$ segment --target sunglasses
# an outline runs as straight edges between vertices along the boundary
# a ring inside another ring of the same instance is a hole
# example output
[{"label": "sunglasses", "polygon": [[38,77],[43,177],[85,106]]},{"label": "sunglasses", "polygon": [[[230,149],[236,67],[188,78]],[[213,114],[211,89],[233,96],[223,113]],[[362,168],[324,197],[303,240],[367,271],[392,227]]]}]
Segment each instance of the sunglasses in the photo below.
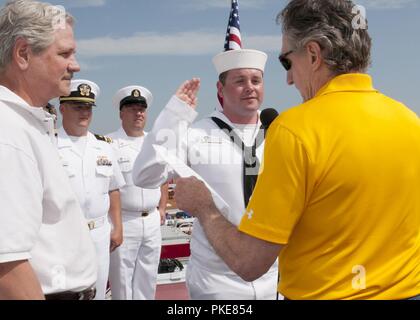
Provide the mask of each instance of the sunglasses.
[{"label": "sunglasses", "polygon": [[292,64],[291,60],[286,57],[294,51],[295,50],[291,50],[285,53],[281,54],[280,54],[278,58],[280,62],[286,71],[289,71],[291,69],[292,65]]}]

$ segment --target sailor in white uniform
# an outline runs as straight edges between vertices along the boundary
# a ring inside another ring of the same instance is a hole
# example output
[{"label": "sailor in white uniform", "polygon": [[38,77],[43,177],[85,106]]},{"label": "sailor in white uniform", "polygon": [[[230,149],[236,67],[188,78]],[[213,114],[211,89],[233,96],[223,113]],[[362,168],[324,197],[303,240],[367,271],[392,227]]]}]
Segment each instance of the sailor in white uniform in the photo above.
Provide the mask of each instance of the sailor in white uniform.
[{"label": "sailor in white uniform", "polygon": [[[203,178],[229,205],[230,211],[225,216],[231,223],[238,225],[251,195],[258,171],[258,167],[263,153],[263,134],[260,130],[259,109],[263,100],[263,73],[267,57],[264,52],[243,49],[224,52],[215,57],[214,63],[219,75],[218,92],[223,101],[223,107],[204,119],[192,124],[198,113],[194,109],[194,92],[197,88],[197,80],[188,81],[181,86],[157,119],[152,130],[145,140],[143,148],[136,161],[133,170],[133,179],[135,184],[142,187],[153,187],[168,179],[168,166],[156,159],[156,153],[153,145],[162,145],[171,151],[175,151],[177,155]],[[229,268],[217,254],[209,243],[199,221],[195,219],[191,245],[191,255],[186,274],[188,288],[191,299],[275,299],[278,276],[277,262],[260,278],[252,282],[245,282]]]},{"label": "sailor in white uniform", "polygon": [[120,190],[124,236],[123,244],[111,254],[110,277],[112,300],[148,300],[155,299],[156,285],[161,248],[161,225],[165,220],[165,212],[168,193],[166,184],[160,188],[148,189],[139,188],[133,184],[132,175],[133,164],[142,147],[144,139],[147,134],[144,130],[147,117],[147,109],[151,106],[153,97],[150,91],[143,87],[135,85],[122,88],[114,95],[113,104],[119,111],[122,125],[118,131],[109,134],[113,141],[112,145],[116,151],[119,165],[126,181],[126,185]]},{"label": "sailor in white uniform", "polygon": [[[72,80],[70,96],[60,98],[60,109],[63,125],[59,130],[57,144],[62,163],[81,206],[95,246],[97,255],[98,275],[96,286],[97,293],[95,299],[100,300],[105,299],[106,288],[108,279],[110,252],[120,245],[122,241],[122,227],[119,189],[124,185],[124,179],[121,173],[113,150],[110,144],[111,140],[101,136],[95,135],[88,131],[92,116],[92,108],[95,104],[95,100],[99,93],[99,87],[93,82],[86,80]],[[110,217],[112,224],[108,221]]]}]

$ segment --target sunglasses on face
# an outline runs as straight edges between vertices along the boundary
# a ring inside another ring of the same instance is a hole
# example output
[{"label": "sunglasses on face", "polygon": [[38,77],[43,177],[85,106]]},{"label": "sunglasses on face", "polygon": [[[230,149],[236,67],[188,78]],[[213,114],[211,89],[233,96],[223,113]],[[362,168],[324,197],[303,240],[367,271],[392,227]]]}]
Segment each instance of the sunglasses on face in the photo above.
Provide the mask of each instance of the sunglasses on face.
[{"label": "sunglasses on face", "polygon": [[292,65],[292,64],[291,60],[286,57],[294,51],[295,50],[291,50],[289,51],[285,52],[287,53],[280,54],[278,58],[280,62],[286,71],[289,71],[291,69]]}]

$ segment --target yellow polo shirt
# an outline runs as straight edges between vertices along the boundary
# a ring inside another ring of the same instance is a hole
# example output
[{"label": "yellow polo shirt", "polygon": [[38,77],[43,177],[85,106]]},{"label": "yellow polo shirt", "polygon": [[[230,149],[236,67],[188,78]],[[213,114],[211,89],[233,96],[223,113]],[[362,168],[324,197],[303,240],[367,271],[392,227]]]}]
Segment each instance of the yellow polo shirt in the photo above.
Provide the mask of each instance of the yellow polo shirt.
[{"label": "yellow polo shirt", "polygon": [[345,74],[334,78],[322,88],[313,99],[282,114],[271,124],[266,141],[263,168],[252,197],[239,228],[243,232],[264,240],[285,245],[279,256],[281,279],[279,291],[290,299],[402,299],[420,294],[420,122],[417,115],[400,103],[389,98],[373,89],[370,76],[363,74]]}]

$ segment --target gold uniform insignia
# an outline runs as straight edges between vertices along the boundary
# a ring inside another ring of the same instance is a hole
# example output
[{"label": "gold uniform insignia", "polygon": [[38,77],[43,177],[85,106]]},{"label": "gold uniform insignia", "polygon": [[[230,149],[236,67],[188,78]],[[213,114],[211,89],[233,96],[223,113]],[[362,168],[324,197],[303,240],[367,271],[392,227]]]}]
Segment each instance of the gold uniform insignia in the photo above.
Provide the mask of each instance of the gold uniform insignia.
[{"label": "gold uniform insignia", "polygon": [[136,98],[140,97],[141,96],[141,92],[137,89],[134,89],[132,92],[132,96]]},{"label": "gold uniform insignia", "polygon": [[81,84],[80,86],[79,84],[78,90],[81,96],[85,96],[89,97],[90,96],[91,88],[88,84]]},{"label": "gold uniform insignia", "polygon": [[112,138],[106,136],[95,134],[94,135],[97,140],[99,140],[104,141],[110,144],[113,142]]}]

